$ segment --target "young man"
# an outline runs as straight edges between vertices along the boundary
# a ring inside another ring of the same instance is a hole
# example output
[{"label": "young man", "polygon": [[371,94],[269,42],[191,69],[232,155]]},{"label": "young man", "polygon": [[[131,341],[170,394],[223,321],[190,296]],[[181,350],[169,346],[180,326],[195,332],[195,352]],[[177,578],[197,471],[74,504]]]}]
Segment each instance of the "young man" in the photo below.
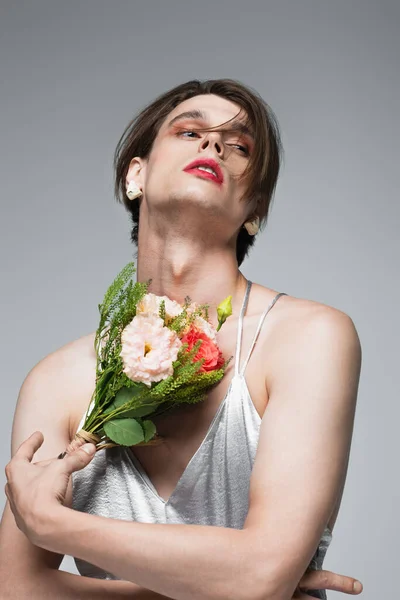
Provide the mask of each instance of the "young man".
[{"label": "young man", "polygon": [[[211,82],[189,82],[164,94],[129,125],[116,151],[116,188],[133,217],[132,240],[138,243],[137,281],[152,279],[150,292],[182,302],[187,295],[200,304],[208,303],[210,319],[216,324],[216,307],[222,299],[232,294],[233,313],[219,333],[218,343],[226,357],[235,354],[237,361],[208,396],[207,401],[158,418],[157,429],[166,441],[160,446],[100,452],[93,457],[78,449],[59,461],[55,457],[70,443],[88,406],[95,380],[94,332],[52,353],[32,369],[22,385],[15,414],[12,442],[12,459],[6,468],[8,501],[0,529],[0,574],[6,598],[140,598],[285,600],[314,597],[303,590],[335,589],[352,594],[354,580],[323,571],[306,572],[325,531],[331,532],[339,509],[349,457],[361,363],[360,341],[350,316],[329,306],[281,294],[257,283],[251,286],[238,268],[252,243],[260,221],[266,220],[279,172],[279,135],[272,113],[254,93],[231,79]],[[64,553],[75,557],[91,577],[81,577],[57,571]],[[251,457],[244,468],[243,437],[234,434],[239,423],[226,419],[235,406],[242,424]],[[246,353],[257,345],[245,373],[236,371],[240,357],[237,332],[243,332],[242,346]],[[135,519],[136,501],[130,506],[127,491],[132,490],[138,506],[145,511],[154,501],[154,519]],[[90,492],[114,480],[111,498]],[[219,476],[212,486],[204,483],[204,473]],[[134,183],[139,191],[131,201],[125,193]],[[104,573],[123,581],[100,580]],[[223,475],[217,471],[226,451]],[[189,513],[193,502],[198,513]]]}]

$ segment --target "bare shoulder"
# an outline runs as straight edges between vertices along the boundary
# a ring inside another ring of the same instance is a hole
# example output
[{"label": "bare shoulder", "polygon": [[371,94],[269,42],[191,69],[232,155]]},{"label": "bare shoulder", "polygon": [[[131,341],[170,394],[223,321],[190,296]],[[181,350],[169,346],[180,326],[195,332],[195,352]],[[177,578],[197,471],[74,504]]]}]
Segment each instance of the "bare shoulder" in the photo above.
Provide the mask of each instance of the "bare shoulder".
[{"label": "bare shoulder", "polygon": [[359,342],[358,334],[352,318],[345,312],[332,306],[312,300],[288,296],[284,296],[281,306],[281,334],[289,338],[295,343],[297,334],[302,338],[302,334],[306,336],[312,335],[312,332],[318,333],[339,338],[343,338]]},{"label": "bare shoulder", "polygon": [[[349,315],[343,311],[330,305],[325,304],[314,300],[294,296],[287,292],[286,295],[281,296],[278,300],[274,309],[275,316],[279,312],[284,312],[285,319],[288,317],[295,320],[302,320],[311,318],[315,315],[323,315],[340,318],[350,319]],[[271,300],[280,293],[285,291],[278,292],[277,290],[256,283],[252,283],[255,289],[256,303],[261,311],[262,307],[266,307]]]},{"label": "bare shoulder", "polygon": [[[35,430],[29,433],[26,429],[29,425],[26,421],[25,415],[36,415],[34,427],[45,428],[47,424],[53,423],[59,432],[63,431],[70,440],[73,436],[73,427],[76,420],[76,416],[83,407],[88,406],[95,384],[95,373],[96,357],[94,347],[94,333],[89,333],[68,343],[51,352],[39,361],[27,374],[22,384],[18,398],[13,425],[13,440],[19,441]],[[24,431],[18,431],[21,427]]]},{"label": "bare shoulder", "polygon": [[[280,297],[274,305],[264,341],[266,350],[265,354],[268,358],[267,371],[267,388],[269,389],[273,379],[283,373],[288,365],[288,357],[299,358],[303,352],[308,352],[312,349],[316,350],[329,347],[335,347],[340,351],[349,351],[349,358],[353,360],[356,368],[361,363],[361,345],[358,333],[354,322],[350,315],[337,308],[314,300],[296,297],[289,294]],[[257,284],[257,295],[260,306],[267,306],[278,293],[277,291]]]}]

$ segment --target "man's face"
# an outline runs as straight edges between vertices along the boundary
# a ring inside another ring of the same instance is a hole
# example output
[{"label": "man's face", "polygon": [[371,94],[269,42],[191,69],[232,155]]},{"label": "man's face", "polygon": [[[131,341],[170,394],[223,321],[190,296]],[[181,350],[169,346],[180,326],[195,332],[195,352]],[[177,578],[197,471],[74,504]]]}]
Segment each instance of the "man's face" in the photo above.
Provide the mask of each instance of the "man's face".
[{"label": "man's face", "polygon": [[[246,219],[252,206],[238,200],[246,190],[248,183],[238,179],[248,164],[254,144],[251,135],[236,131],[194,131],[190,128],[218,126],[239,114],[241,107],[230,101],[213,94],[197,95],[181,103],[170,113],[163,123],[156,138],[149,159],[142,162],[142,168],[139,174],[127,173],[141,186],[150,215],[153,208],[168,215],[186,215],[188,225],[193,220],[189,217],[197,215],[199,226],[218,221],[223,224],[228,235],[233,234]],[[213,159],[219,167],[223,180],[218,182],[200,170],[188,172],[184,169],[196,159]],[[201,112],[203,116],[186,115],[182,114],[196,111]],[[244,123],[244,115],[240,114],[239,122]]]}]

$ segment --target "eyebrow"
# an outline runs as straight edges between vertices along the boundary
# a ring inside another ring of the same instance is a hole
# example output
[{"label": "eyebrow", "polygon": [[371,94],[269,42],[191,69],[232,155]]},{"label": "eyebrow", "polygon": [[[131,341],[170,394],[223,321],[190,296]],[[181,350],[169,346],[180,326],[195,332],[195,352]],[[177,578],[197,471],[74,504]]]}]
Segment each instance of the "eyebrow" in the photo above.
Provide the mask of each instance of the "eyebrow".
[{"label": "eyebrow", "polygon": [[[207,121],[207,115],[202,111],[198,109],[193,109],[195,110],[186,111],[174,117],[168,124],[168,128],[170,127],[179,120],[188,119]],[[254,141],[254,136],[250,129],[242,122],[236,122],[233,127],[233,130],[248,136]]]}]

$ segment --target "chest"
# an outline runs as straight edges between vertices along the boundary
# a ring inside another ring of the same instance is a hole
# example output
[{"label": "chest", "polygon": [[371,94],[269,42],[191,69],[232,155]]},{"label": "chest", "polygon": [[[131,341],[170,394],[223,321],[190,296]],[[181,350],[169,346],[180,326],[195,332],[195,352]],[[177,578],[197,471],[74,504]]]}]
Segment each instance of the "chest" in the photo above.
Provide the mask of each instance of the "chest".
[{"label": "chest", "polygon": [[[130,450],[138,460],[142,469],[161,498],[168,500],[188,466],[192,458],[201,447],[218,412],[228,393],[234,373],[234,364],[231,364],[227,370],[224,377],[208,395],[206,400],[196,405],[181,406],[175,413],[155,418],[154,422],[158,432],[164,439],[164,443],[158,446],[133,446]],[[257,359],[246,368],[245,381],[241,388],[243,394],[248,393],[247,401],[251,402],[261,419],[268,403],[268,396],[265,378],[265,364],[262,369]]]},{"label": "chest", "polygon": [[[183,405],[175,410],[153,418],[157,431],[164,439],[164,444],[153,446],[134,446],[129,449],[139,463],[140,470],[148,478],[160,497],[166,501],[175,489],[191,460],[203,444],[212,423],[228,393],[235,371],[236,324],[232,323],[231,328],[225,327],[225,337],[220,336],[219,345],[225,357],[233,357],[222,380],[208,392],[206,400],[194,405]],[[268,336],[260,335],[256,344],[252,345],[258,317],[245,319],[242,335],[241,351],[238,360],[238,368],[240,372],[250,351],[251,357],[244,372],[243,395],[247,397],[245,402],[250,402],[261,420],[268,402],[267,377],[272,367],[271,350],[267,353],[265,349],[268,345]],[[77,424],[86,408],[82,406],[82,410],[77,417]]]}]

